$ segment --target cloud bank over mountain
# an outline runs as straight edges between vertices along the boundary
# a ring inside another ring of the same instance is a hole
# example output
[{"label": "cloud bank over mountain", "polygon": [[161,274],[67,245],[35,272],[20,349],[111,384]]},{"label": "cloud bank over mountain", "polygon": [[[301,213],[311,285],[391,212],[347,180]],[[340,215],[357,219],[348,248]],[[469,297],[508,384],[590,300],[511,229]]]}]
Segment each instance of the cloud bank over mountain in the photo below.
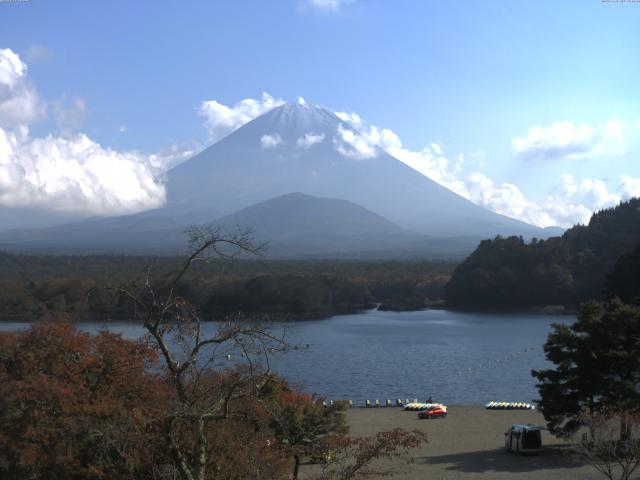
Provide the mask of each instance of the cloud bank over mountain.
[{"label": "cloud bank over mountain", "polygon": [[199,115],[205,119],[205,126],[208,130],[210,142],[214,142],[220,139],[239,128],[253,119],[263,114],[276,107],[285,103],[283,99],[276,99],[267,93],[263,93],[262,98],[258,100],[250,98],[242,100],[231,107],[223,104],[215,100],[208,100],[201,103],[199,110]]},{"label": "cloud bank over mountain", "polygon": [[[152,155],[134,151],[118,151],[101,145],[81,131],[87,107],[83,98],[70,96],[48,102],[42,99],[27,75],[28,68],[19,55],[9,49],[0,50],[0,205],[40,207],[52,210],[104,215],[126,214],[162,206],[165,201],[164,173],[200,150],[197,142],[170,146],[163,151]],[[299,149],[307,149],[327,141],[339,154],[357,161],[365,161],[384,151],[456,193],[486,208],[540,226],[560,225],[565,226],[587,221],[593,211],[613,205],[627,198],[640,195],[640,179],[626,172],[615,179],[579,178],[569,174],[562,175],[542,199],[528,199],[515,182],[496,182],[483,171],[482,164],[486,160],[481,151],[450,156],[440,144],[430,141],[421,149],[408,149],[393,130],[368,124],[355,112],[334,112],[343,122],[332,135],[311,131],[301,134],[294,142]],[[596,126],[566,121],[544,126],[533,126],[522,135],[511,139],[514,161],[537,161],[588,160],[597,156],[614,156],[625,152],[625,133],[628,128],[618,119]],[[211,142],[215,142],[254,119],[286,102],[265,92],[259,99],[247,98],[229,106],[213,99],[202,101],[198,109]],[[49,117],[58,126],[58,133],[35,138],[30,135],[30,125]],[[265,150],[278,148],[284,141],[276,135],[265,135],[255,141]],[[344,1],[316,1],[315,7],[329,11],[339,11]],[[120,134],[128,130],[122,125]]]},{"label": "cloud bank over mountain", "polygon": [[133,152],[119,152],[102,147],[82,133],[68,138],[49,136],[42,138],[32,138],[0,129],[0,204],[6,206],[36,206],[54,210],[100,214],[130,213],[160,206],[165,202],[165,192],[163,184],[157,179],[156,170],[149,158]]},{"label": "cloud bank over mountain", "polygon": [[[574,224],[587,222],[594,211],[613,206],[623,200],[640,195],[640,178],[625,174],[620,175],[614,185],[601,179],[584,178],[578,179],[569,174],[562,175],[542,200],[534,200],[526,197],[515,183],[508,182],[498,183],[481,171],[470,169],[470,155],[459,154],[453,160],[445,155],[443,147],[433,142],[419,150],[412,150],[405,147],[397,134],[389,129],[366,124],[357,113],[336,112],[337,116],[350,125],[340,128],[334,140],[337,151],[346,156],[362,159],[376,156],[376,147],[381,149],[444,186],[475,203],[502,214],[539,226],[557,226],[568,227]],[[596,128],[564,122],[556,123],[547,128],[532,127],[524,137],[517,137],[512,140],[517,160],[554,159],[586,160],[595,156],[615,156],[624,152],[623,123],[616,120],[611,120],[605,124]]]},{"label": "cloud bank over mountain", "polygon": [[0,49],[0,127],[7,128],[21,128],[46,116],[46,104],[40,99],[35,87],[27,80],[27,66],[16,53],[9,49]]},{"label": "cloud bank over mountain", "polygon": [[[0,206],[15,207],[37,207],[58,212],[73,212],[89,215],[111,215],[132,213],[160,206],[165,202],[164,173],[167,168],[195,153],[193,149],[174,146],[156,155],[148,155],[133,151],[123,152],[102,146],[80,131],[86,107],[84,100],[78,97],[61,99],[51,102],[49,109],[27,77],[27,66],[18,55],[9,49],[0,50]],[[47,116],[50,110],[60,133],[37,138],[30,136],[29,127]]]}]

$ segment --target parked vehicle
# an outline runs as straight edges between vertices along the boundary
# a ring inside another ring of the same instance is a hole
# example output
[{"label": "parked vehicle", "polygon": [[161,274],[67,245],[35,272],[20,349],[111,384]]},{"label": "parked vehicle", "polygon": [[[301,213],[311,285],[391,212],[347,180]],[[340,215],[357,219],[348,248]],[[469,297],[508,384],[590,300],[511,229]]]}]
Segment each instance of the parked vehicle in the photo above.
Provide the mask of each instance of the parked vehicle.
[{"label": "parked vehicle", "polygon": [[528,424],[513,424],[505,433],[505,446],[508,451],[519,453],[539,453],[542,445],[541,438],[541,432],[544,428],[543,426]]},{"label": "parked vehicle", "polygon": [[442,418],[447,416],[447,409],[440,406],[436,407],[432,407],[418,413],[418,418],[423,419],[429,419]]}]

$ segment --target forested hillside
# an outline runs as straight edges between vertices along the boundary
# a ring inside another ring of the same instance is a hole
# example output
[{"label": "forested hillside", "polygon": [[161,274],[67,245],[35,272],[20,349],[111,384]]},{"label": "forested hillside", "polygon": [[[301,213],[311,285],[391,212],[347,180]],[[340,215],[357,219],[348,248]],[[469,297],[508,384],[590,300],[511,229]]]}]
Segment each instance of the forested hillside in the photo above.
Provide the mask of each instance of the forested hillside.
[{"label": "forested hillside", "polygon": [[[497,238],[482,241],[476,250],[456,268],[446,287],[446,300],[448,305],[459,308],[501,309],[506,308],[526,308],[559,305],[572,308],[584,300],[601,298],[607,294],[607,280],[620,257],[631,253],[640,243],[640,199],[635,198],[613,208],[600,211],[592,216],[588,225],[579,225],[567,230],[563,236],[540,240],[534,239],[527,243],[520,237]],[[619,278],[630,279],[634,272],[625,270],[625,260],[617,268]],[[614,293],[620,289],[626,280],[616,280]]]}]

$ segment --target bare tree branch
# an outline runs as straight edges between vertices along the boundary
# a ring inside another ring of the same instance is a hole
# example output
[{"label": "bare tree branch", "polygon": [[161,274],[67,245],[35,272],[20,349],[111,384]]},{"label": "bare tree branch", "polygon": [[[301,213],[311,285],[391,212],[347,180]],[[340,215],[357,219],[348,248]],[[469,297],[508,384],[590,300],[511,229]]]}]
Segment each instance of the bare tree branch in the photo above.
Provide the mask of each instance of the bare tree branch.
[{"label": "bare tree branch", "polygon": [[[210,256],[233,258],[243,253],[258,255],[264,252],[266,244],[255,245],[249,230],[239,230],[228,235],[220,228],[212,225],[194,226],[187,230],[189,237],[189,253],[175,271],[154,283],[152,264],[147,268],[141,284],[107,288],[133,305],[135,317],[142,322],[168,373],[176,396],[175,410],[165,415],[162,432],[177,472],[182,480],[202,480],[213,477],[207,470],[208,455],[206,438],[207,426],[230,417],[232,403],[247,396],[246,385],[250,385],[253,395],[257,395],[267,379],[259,379],[254,358],[256,353],[266,359],[280,340],[259,326],[243,325],[238,318],[208,335],[204,334],[199,316],[191,304],[176,294],[179,284],[192,269],[196,262],[209,260]],[[225,345],[240,350],[248,368],[246,376],[240,374],[229,377],[230,382],[219,384],[214,361],[217,349]],[[188,429],[193,439],[193,455],[185,455],[185,446],[176,433],[178,426],[181,430]],[[181,347],[182,355],[178,357],[171,344]],[[209,356],[204,355],[204,350],[212,348],[214,352]],[[253,352],[247,345],[258,347]]]}]

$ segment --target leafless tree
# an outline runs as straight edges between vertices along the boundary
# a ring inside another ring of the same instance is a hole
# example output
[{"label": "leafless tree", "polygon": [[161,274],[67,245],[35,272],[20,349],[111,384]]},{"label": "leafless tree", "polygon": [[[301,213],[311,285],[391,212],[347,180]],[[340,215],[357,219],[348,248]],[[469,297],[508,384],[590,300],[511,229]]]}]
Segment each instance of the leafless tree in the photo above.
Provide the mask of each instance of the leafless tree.
[{"label": "leafless tree", "polygon": [[[208,456],[206,431],[218,421],[229,418],[231,403],[258,392],[265,377],[257,374],[256,363],[259,359],[268,363],[268,354],[283,347],[283,338],[274,336],[259,324],[248,322],[239,315],[215,325],[203,325],[197,311],[189,301],[178,294],[180,283],[198,262],[204,262],[213,257],[234,257],[240,254],[261,254],[265,246],[253,243],[250,231],[239,231],[228,235],[215,226],[197,226],[189,229],[189,251],[184,261],[172,272],[159,278],[154,277],[152,267],[148,268],[143,281],[109,289],[116,294],[123,296],[133,304],[136,319],[144,325],[151,346],[157,349],[175,398],[173,406],[162,420],[162,433],[179,477],[183,480],[202,480],[215,477],[214,472],[207,472]],[[241,359],[244,368],[228,369],[230,355]],[[215,378],[215,372],[225,371],[223,379]]]},{"label": "leafless tree", "polygon": [[640,465],[640,413],[636,410],[615,409],[600,412],[584,418],[585,431],[576,446],[577,453],[589,464],[609,480],[629,480]]},{"label": "leafless tree", "polygon": [[[126,299],[133,305],[134,316],[145,328],[150,346],[158,351],[172,393],[172,401],[162,419],[162,434],[172,461],[172,465],[159,465],[153,475],[159,479],[203,480],[217,478],[213,468],[207,468],[214,453],[207,445],[207,434],[218,422],[228,419],[233,412],[232,405],[251,396],[281,429],[288,429],[287,440],[291,446],[300,444],[291,438],[291,425],[285,425],[286,417],[261,396],[261,391],[271,379],[269,364],[269,354],[287,348],[283,332],[277,336],[260,324],[237,315],[215,325],[203,323],[193,305],[179,293],[181,283],[198,262],[204,262],[213,257],[234,257],[240,254],[260,255],[266,245],[255,245],[248,230],[228,234],[213,226],[199,226],[189,229],[189,250],[183,262],[169,274],[157,275],[150,266],[141,281],[108,289],[113,293]],[[322,436],[333,432],[333,459],[318,480],[344,480],[364,477],[368,473],[366,469],[375,459],[396,457],[426,441],[426,435],[417,431],[408,432],[398,429],[361,439],[348,438],[342,428],[332,423],[319,435],[313,419],[327,416],[306,414],[310,421],[304,422],[300,434]],[[258,368],[258,362],[264,362],[266,368]],[[229,357],[240,361],[229,363]]]}]

